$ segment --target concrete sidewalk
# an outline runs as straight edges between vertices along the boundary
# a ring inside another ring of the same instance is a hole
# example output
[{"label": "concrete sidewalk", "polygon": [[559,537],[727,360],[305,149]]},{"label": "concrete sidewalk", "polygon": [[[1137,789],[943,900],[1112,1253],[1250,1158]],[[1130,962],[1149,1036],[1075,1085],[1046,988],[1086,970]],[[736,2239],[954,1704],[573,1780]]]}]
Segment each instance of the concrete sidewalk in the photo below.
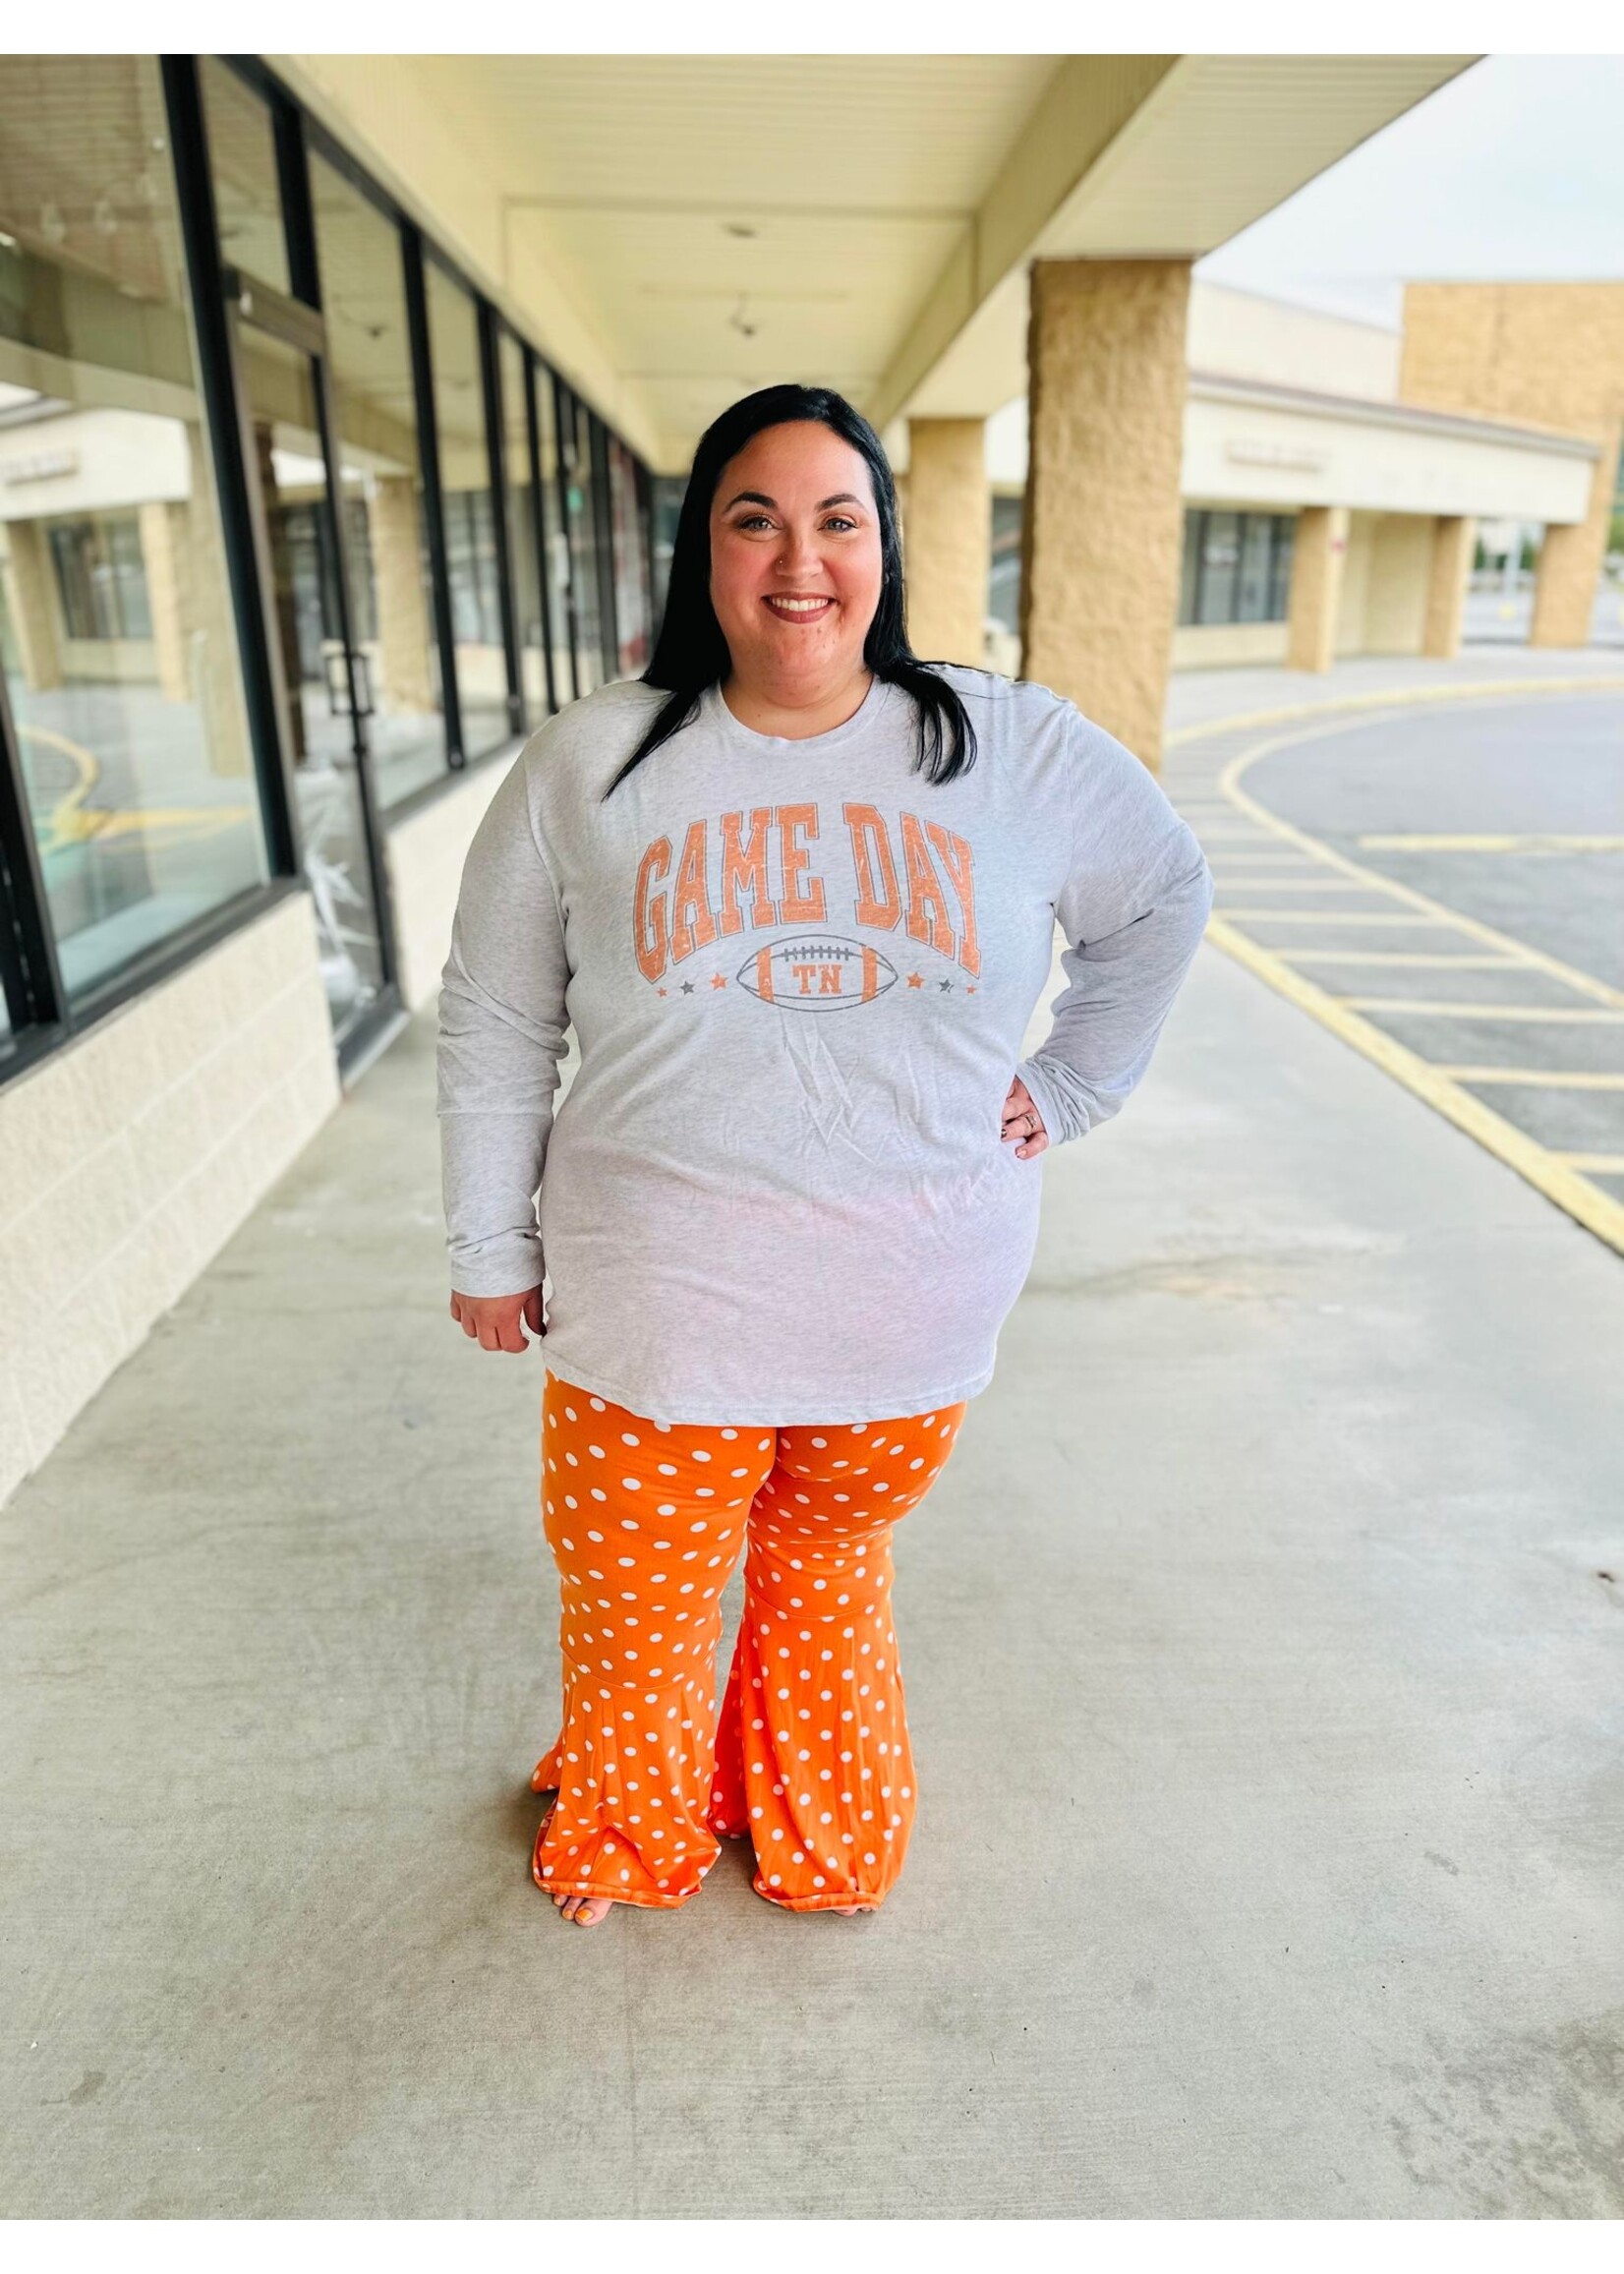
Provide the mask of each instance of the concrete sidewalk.
[{"label": "concrete sidewalk", "polygon": [[570,1929],[529,1883],[530,1769],[555,1715],[554,1593],[534,1505],[540,1359],[482,1355],[445,1318],[429,1021],[421,1019],[6,1510],[0,1689],[7,1744],[0,1909],[8,2057],[0,2084],[0,2200],[11,2215],[807,2215],[1604,2217],[1624,2213],[1624,1451],[1617,1427],[1624,1281],[1618,1258],[1409,1094],[1216,952],[1203,948],[1147,1082],[1119,1122],[1048,1157],[1039,1260],[941,1485],[900,1535],[898,1611],[923,1796],[907,1873],[876,1919],[786,1918],[755,1898],[733,1848],[687,1909]]}]

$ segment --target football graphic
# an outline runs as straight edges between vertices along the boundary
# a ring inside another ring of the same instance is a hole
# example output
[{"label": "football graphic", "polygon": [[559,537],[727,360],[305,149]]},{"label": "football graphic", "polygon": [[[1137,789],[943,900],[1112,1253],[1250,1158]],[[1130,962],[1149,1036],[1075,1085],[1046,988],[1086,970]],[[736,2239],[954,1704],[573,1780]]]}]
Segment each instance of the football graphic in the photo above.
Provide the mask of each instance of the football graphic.
[{"label": "football graphic", "polygon": [[737,973],[737,983],[764,1002],[810,1011],[831,1011],[872,1001],[895,985],[899,972],[887,957],[872,946],[830,935],[806,935],[756,949]]}]

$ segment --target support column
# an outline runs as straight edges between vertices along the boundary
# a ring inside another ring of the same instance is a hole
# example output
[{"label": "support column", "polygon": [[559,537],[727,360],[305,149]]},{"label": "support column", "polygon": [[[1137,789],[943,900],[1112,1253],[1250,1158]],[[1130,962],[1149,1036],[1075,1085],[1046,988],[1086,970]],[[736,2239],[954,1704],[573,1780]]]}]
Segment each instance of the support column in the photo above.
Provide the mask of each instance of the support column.
[{"label": "support column", "polygon": [[59,617],[53,588],[53,570],[44,534],[37,522],[19,520],[7,524],[13,621],[19,646],[24,685],[30,691],[44,691],[62,686],[63,678],[58,631]]},{"label": "support column", "polygon": [[1347,551],[1350,515],[1346,507],[1305,507],[1298,513],[1294,540],[1289,610],[1288,664],[1291,669],[1317,672],[1330,670],[1334,655],[1343,571]]},{"label": "support column", "polygon": [[1434,518],[1430,567],[1421,652],[1425,657],[1448,660],[1457,656],[1461,647],[1468,581],[1475,549],[1476,521],[1470,517],[1441,516]]},{"label": "support column", "polygon": [[1587,648],[1604,557],[1614,496],[1620,444],[1619,430],[1615,427],[1603,447],[1593,476],[1589,507],[1583,523],[1547,526],[1537,557],[1530,643],[1531,647]]},{"label": "support column", "polygon": [[984,659],[987,579],[990,570],[991,501],[985,470],[985,426],[981,419],[914,419],[909,421],[909,470],[905,545],[908,640],[923,659],[981,667]]},{"label": "support column", "polygon": [[1022,673],[1068,697],[1153,769],[1158,767],[1178,593],[1183,528],[1181,486],[1189,262],[1185,260],[1037,260],[1031,266],[1028,349],[1029,464],[1022,533]]}]

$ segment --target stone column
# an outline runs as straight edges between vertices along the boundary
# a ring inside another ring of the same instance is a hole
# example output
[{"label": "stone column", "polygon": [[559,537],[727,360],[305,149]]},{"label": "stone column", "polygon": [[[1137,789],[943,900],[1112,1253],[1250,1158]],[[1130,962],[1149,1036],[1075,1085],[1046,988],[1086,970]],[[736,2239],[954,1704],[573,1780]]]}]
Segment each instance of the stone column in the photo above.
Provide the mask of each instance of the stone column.
[{"label": "stone column", "polygon": [[1603,562],[1615,490],[1621,434],[1615,425],[1610,434],[1596,434],[1602,452],[1595,467],[1587,515],[1581,523],[1547,526],[1537,556],[1530,645],[1534,647],[1587,648]]},{"label": "stone column", "polygon": [[1022,674],[1068,697],[1153,769],[1159,766],[1163,716],[1177,605],[1183,527],[1181,488],[1189,262],[1176,259],[1037,260],[1031,269],[1028,355],[1029,462],[1022,535]]},{"label": "stone column", "polygon": [[374,697],[379,709],[394,714],[431,714],[436,709],[430,664],[431,629],[420,563],[417,496],[410,477],[379,477],[372,494],[369,516],[376,593],[379,683]]},{"label": "stone column", "polygon": [[1343,570],[1347,551],[1350,515],[1345,507],[1306,507],[1297,515],[1293,552],[1289,612],[1288,664],[1291,669],[1317,672],[1328,671],[1333,663]]},{"label": "stone column", "polygon": [[1471,517],[1439,516],[1434,518],[1430,567],[1421,652],[1428,658],[1453,659],[1460,652],[1469,576],[1474,554],[1476,523]]},{"label": "stone column", "polygon": [[910,646],[924,659],[982,667],[987,582],[990,567],[991,498],[985,472],[985,433],[982,419],[910,419],[906,564],[907,625]]},{"label": "stone column", "polygon": [[148,500],[139,506],[140,540],[159,688],[165,700],[183,703],[191,698],[177,558],[178,510],[168,502]]},{"label": "stone column", "polygon": [[10,557],[11,612],[19,646],[24,683],[29,691],[44,691],[62,686],[63,678],[58,631],[59,612],[53,587],[54,573],[42,528],[33,521],[18,520],[7,524],[6,534]]}]

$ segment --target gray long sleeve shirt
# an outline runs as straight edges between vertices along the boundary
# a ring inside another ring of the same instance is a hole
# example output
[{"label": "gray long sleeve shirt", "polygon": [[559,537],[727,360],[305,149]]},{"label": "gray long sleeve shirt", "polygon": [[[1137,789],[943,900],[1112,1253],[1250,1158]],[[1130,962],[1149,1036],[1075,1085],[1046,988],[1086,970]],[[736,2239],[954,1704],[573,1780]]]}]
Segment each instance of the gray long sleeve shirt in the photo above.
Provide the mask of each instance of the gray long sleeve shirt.
[{"label": "gray long sleeve shirt", "polygon": [[[659,1422],[776,1427],[874,1420],[973,1396],[991,1380],[998,1331],[1027,1274],[1037,1236],[1042,1156],[1021,1161],[1000,1137],[1004,1096],[1018,1072],[1058,1144],[1115,1115],[1142,1077],[1205,925],[1213,882],[1197,842],[1147,770],[1118,741],[1045,687],[962,667],[942,667],[974,722],[980,750],[972,769],[939,787],[915,769],[915,706],[902,690],[876,679],[855,715],[827,733],[796,739],[755,732],[710,688],[694,721],[651,754],[605,802],[601,794],[667,697],[639,681],[613,682],[568,707],[532,735],[494,795],[468,852],[440,1002],[438,1104],[452,1286],[471,1295],[514,1294],[548,1282],[546,1358],[566,1379]],[[1050,970],[1057,915],[1067,942],[1049,1036],[1025,1059],[1020,1042]],[[580,1066],[555,1113],[560,1062],[573,1026]]]}]

